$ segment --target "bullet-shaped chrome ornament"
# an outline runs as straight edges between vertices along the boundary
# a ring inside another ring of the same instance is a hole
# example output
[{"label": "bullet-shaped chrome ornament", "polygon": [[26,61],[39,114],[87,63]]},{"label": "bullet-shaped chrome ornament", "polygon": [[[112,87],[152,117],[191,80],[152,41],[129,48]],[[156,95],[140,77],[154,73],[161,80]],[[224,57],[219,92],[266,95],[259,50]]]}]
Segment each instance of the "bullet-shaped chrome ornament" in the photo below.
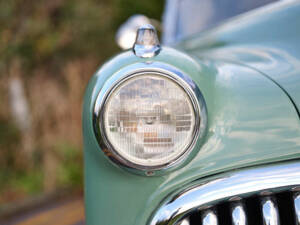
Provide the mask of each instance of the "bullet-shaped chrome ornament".
[{"label": "bullet-shaped chrome ornament", "polygon": [[135,42],[133,47],[133,51],[136,56],[143,58],[150,58],[155,56],[158,55],[161,49],[156,30],[152,25],[148,24],[141,26],[137,31],[136,41]]}]

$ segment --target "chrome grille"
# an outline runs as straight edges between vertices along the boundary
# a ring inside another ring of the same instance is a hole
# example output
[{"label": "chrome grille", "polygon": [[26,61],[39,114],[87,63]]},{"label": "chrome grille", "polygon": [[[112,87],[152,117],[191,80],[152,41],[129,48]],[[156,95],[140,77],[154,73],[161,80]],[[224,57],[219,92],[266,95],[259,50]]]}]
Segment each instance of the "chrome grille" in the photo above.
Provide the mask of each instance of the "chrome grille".
[{"label": "chrome grille", "polygon": [[223,174],[204,180],[197,180],[186,187],[181,191],[175,192],[166,198],[165,200],[153,214],[152,218],[148,222],[149,225],[300,225],[300,162],[298,162],[247,169],[231,173]]},{"label": "chrome grille", "polygon": [[182,225],[299,225],[300,211],[299,212],[300,204],[300,193],[287,191],[285,191],[273,195],[263,196],[254,195],[241,200],[236,200],[224,202],[214,205],[207,209],[197,211],[184,218],[179,224]]}]

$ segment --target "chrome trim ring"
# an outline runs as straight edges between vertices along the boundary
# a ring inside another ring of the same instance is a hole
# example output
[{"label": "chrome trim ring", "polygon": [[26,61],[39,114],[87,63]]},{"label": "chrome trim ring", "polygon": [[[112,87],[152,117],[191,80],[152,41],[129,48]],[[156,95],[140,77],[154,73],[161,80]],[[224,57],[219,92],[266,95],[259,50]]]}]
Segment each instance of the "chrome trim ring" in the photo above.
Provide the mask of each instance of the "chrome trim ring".
[{"label": "chrome trim ring", "polygon": [[[262,168],[258,168],[243,170],[229,174],[221,175],[204,183],[203,181],[197,181],[190,185],[180,192],[176,192],[167,197],[158,209],[153,214],[148,223],[148,225],[172,225],[178,223],[189,215],[198,210],[210,210],[209,208],[214,205],[224,201],[236,201],[236,199],[241,199],[254,194],[260,194],[263,201],[265,199],[267,200],[263,202],[262,208],[266,204],[272,205],[272,213],[277,211],[274,203],[268,200],[272,198],[265,197],[266,193],[271,194],[279,192],[284,190],[297,191],[300,184],[300,162],[287,163],[289,164],[267,166]],[[265,221],[269,221],[268,211],[264,211],[264,217]],[[298,203],[295,202],[295,206],[296,214],[299,214]],[[272,219],[274,225],[278,221],[277,217]],[[243,221],[242,217],[240,220]]]},{"label": "chrome trim ring", "polygon": [[[207,118],[206,105],[203,97],[198,87],[191,78],[190,78],[178,69],[170,65],[157,62],[152,62],[150,63],[136,63],[123,68],[113,75],[105,82],[96,99],[94,107],[93,124],[96,138],[102,150],[109,159],[117,165],[138,174],[148,176],[159,175],[183,165],[189,159],[195,155],[191,153],[197,141],[202,138],[206,130]],[[155,74],[159,76],[164,76],[173,81],[186,91],[192,103],[195,115],[195,125],[193,133],[193,138],[191,142],[182,154],[173,161],[157,166],[145,166],[136,164],[129,161],[118,153],[108,139],[105,133],[103,115],[104,117],[104,107],[107,100],[116,88],[128,79],[138,76],[148,74],[148,73]]]}]

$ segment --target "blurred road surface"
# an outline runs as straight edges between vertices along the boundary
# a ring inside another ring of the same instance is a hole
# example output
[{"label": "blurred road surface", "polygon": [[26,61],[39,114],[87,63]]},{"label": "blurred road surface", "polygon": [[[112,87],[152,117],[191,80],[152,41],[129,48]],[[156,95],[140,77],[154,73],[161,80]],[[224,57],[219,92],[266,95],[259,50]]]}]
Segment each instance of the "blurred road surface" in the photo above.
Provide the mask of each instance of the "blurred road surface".
[{"label": "blurred road surface", "polygon": [[84,199],[80,198],[69,200],[65,202],[53,203],[48,206],[44,206],[38,209],[33,210],[21,215],[17,216],[11,220],[6,222],[0,222],[1,225],[85,225],[84,218],[84,211],[83,200]]}]

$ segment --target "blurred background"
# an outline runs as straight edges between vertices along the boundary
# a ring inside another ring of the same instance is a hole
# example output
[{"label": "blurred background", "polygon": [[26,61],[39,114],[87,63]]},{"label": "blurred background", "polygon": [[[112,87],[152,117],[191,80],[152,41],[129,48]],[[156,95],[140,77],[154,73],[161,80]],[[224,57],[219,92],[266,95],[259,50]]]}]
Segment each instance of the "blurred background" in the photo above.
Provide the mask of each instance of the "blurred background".
[{"label": "blurred background", "polygon": [[47,193],[57,193],[65,189],[69,193],[81,193],[83,186],[82,139],[81,126],[81,111],[84,91],[89,79],[100,65],[114,54],[120,51],[115,42],[115,34],[119,26],[133,14],[142,14],[160,21],[164,5],[162,0],[141,1],[129,0],[60,0],[42,1],[18,0],[0,0],[0,137],[0,206],[3,207],[8,204],[24,201],[29,198]]}]

